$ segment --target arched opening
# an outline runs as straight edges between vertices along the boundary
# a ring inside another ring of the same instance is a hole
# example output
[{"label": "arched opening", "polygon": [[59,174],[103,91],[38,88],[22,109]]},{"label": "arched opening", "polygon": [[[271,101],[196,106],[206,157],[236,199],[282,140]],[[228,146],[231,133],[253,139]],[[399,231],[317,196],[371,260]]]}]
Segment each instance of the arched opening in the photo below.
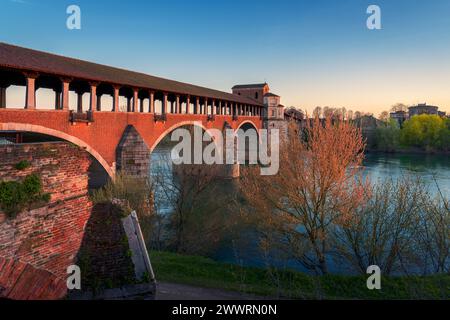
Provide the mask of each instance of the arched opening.
[{"label": "arched opening", "polygon": [[150,110],[150,92],[147,90],[139,90],[138,96],[139,102],[138,104],[139,112],[144,113],[148,113]]},{"label": "arched opening", "polygon": [[[25,131],[0,131],[0,144],[12,144],[10,143],[18,144],[16,143],[25,144],[51,142],[70,142],[60,137],[59,137],[41,133],[37,132]],[[90,153],[91,163],[87,173],[88,175],[88,186],[89,190],[97,189],[105,185],[109,181],[110,177],[108,172],[97,159],[92,153]]]},{"label": "arched opening", "polygon": [[239,158],[240,164],[253,165],[258,163],[258,155],[260,139],[258,130],[255,124],[249,121],[245,121],[238,127],[237,132],[238,153],[242,153],[241,158]]},{"label": "arched opening", "polygon": [[97,86],[96,94],[97,92],[97,111],[113,111],[114,105],[114,87],[110,84],[102,83]]},{"label": "arched opening", "polygon": [[69,109],[73,111],[81,113],[90,110],[90,86],[87,81],[79,80],[75,80],[70,83],[69,88]]},{"label": "arched opening", "polygon": [[133,93],[134,95],[132,88],[128,87],[121,87],[119,91],[119,112],[130,112],[132,111],[133,103]]},{"label": "arched opening", "polygon": [[44,75],[40,75],[36,80],[36,109],[47,110],[54,110],[61,109],[62,89],[62,83],[60,79],[56,77]]},{"label": "arched opening", "polygon": [[155,92],[154,97],[154,109],[155,107],[154,113],[158,115],[161,115],[163,112],[163,93],[161,92]]},{"label": "arched opening", "polygon": [[[16,140],[18,144],[23,141],[35,142],[56,141],[66,141],[84,149],[96,159],[106,172],[110,178],[114,178],[114,171],[105,159],[93,148],[83,141],[75,137],[59,131],[36,125],[16,123],[0,123],[0,137],[13,133],[20,133],[18,134],[26,133],[28,138],[24,140],[24,136]],[[6,141],[11,139],[0,139],[0,141]]]},{"label": "arched opening", "polygon": [[25,107],[26,97],[26,80],[24,75],[20,72],[3,69],[0,69],[0,108],[22,109]]}]

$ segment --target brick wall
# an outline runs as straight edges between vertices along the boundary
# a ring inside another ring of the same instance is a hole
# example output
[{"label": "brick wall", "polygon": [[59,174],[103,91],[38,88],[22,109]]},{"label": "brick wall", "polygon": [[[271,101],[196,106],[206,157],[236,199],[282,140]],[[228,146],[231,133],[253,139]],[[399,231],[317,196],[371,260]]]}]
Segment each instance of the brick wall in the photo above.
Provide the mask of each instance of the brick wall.
[{"label": "brick wall", "polygon": [[[124,249],[123,232],[115,219],[108,223],[108,215],[109,209],[94,207],[87,194],[88,178],[88,169],[91,163],[89,153],[71,144],[62,142],[0,146],[0,181],[11,180],[20,180],[30,174],[35,173],[41,175],[44,191],[52,194],[50,203],[41,208],[25,210],[13,218],[8,218],[0,212],[0,296],[22,299],[49,299],[62,298],[65,294],[66,270],[69,265],[79,264],[79,251],[89,252],[93,258],[90,271],[105,277],[114,278],[126,277],[130,275],[129,259]],[[32,165],[23,171],[15,169],[15,165],[22,160],[28,160]],[[20,279],[29,279],[28,285],[23,284]]]}]

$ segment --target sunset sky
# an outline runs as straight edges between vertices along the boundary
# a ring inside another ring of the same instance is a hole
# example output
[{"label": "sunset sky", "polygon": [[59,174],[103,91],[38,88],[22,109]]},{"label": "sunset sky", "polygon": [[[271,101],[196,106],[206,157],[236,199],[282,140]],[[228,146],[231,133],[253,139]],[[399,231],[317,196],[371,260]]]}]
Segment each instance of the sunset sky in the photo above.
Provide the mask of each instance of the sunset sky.
[{"label": "sunset sky", "polygon": [[[106,64],[227,91],[235,84],[268,82],[273,92],[282,96],[282,103],[287,106],[296,106],[311,112],[315,106],[334,106],[378,114],[398,102],[413,104],[425,102],[440,106],[441,110],[450,112],[450,0],[417,0],[373,1],[357,0],[271,1],[259,0],[237,1],[154,0],[150,1],[24,0],[0,0],[0,41],[8,43]],[[72,3],[81,7],[82,30],[68,30],[66,26],[66,7]],[[367,8],[371,3],[381,7],[382,30],[370,30],[366,28]]]}]

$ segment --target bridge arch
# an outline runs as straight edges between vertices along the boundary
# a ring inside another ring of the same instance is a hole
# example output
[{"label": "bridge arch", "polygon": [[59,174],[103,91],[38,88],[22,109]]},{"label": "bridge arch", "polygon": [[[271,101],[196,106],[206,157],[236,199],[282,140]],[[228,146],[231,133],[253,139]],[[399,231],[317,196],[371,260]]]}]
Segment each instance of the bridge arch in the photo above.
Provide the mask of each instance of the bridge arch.
[{"label": "bridge arch", "polygon": [[240,129],[245,125],[248,124],[252,126],[256,131],[258,134],[258,127],[253,121],[249,120],[244,120],[246,121],[241,122],[238,127],[237,126],[236,132]]},{"label": "bridge arch", "polygon": [[183,121],[176,123],[178,124],[173,125],[161,133],[155,141],[150,148],[150,150],[151,154],[154,150],[163,139],[169,134],[176,129],[185,126],[196,126],[200,127],[204,130],[206,131],[207,129],[203,124],[201,121],[195,121],[189,120],[191,121]]},{"label": "bridge arch", "polygon": [[37,125],[26,124],[20,123],[0,123],[0,131],[15,131],[30,132],[42,134],[51,136],[62,139],[66,141],[70,142],[84,149],[96,159],[105,170],[110,177],[114,179],[114,170],[102,156],[98,152],[85,142],[80,139],[60,131]]}]

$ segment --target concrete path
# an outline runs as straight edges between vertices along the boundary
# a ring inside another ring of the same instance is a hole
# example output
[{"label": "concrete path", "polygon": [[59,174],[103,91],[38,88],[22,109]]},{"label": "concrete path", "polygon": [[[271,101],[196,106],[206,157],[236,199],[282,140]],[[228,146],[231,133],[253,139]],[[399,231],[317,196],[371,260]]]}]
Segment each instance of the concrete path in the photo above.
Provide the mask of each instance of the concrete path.
[{"label": "concrete path", "polygon": [[156,300],[263,300],[267,298],[244,294],[238,292],[228,291],[220,289],[216,289],[197,287],[188,285],[160,282],[157,285],[157,289]]}]

